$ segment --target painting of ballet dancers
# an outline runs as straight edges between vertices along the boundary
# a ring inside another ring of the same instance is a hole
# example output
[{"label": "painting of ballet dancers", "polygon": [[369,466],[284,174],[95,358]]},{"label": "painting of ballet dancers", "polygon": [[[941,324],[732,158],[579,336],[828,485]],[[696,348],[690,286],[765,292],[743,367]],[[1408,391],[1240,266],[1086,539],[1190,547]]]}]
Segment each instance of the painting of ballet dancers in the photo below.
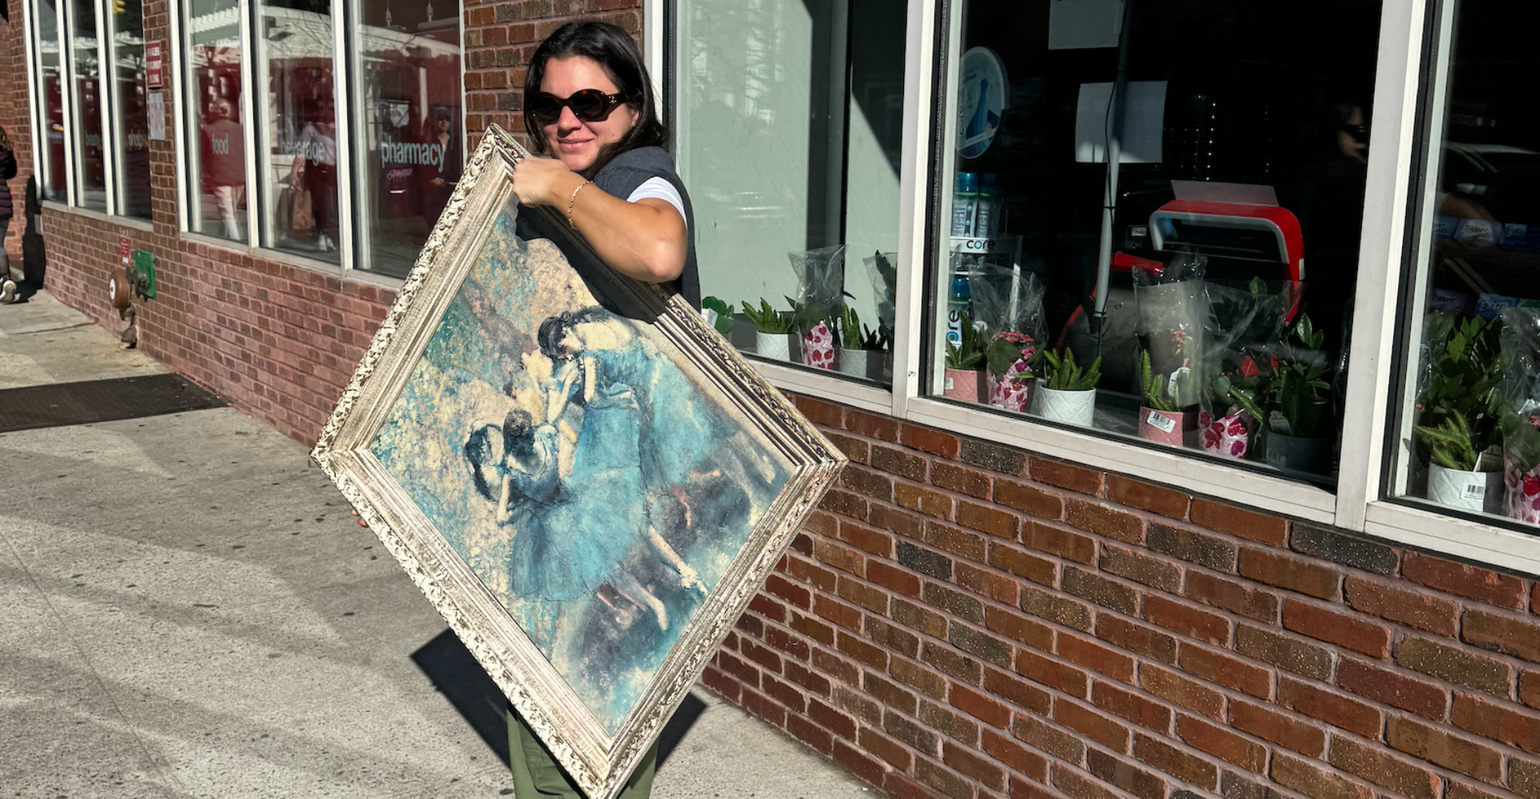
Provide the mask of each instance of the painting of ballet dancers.
[{"label": "painting of ballet dancers", "polygon": [[521,242],[508,209],[497,216],[495,231],[465,279],[396,405],[375,437],[371,450],[510,613],[587,706],[612,732],[632,709],[691,615],[719,580],[786,482],[792,465],[730,414],[709,385],[694,379],[649,325],[617,315],[600,306],[567,269],[512,269],[508,264],[565,264],[550,241]]},{"label": "painting of ballet dancers", "polygon": [[553,218],[534,226],[508,188],[508,167],[527,155],[514,139],[493,126],[466,165],[466,173],[311,454],[570,775],[592,799],[616,794],[846,462],[844,457],[682,299],[609,272]]}]

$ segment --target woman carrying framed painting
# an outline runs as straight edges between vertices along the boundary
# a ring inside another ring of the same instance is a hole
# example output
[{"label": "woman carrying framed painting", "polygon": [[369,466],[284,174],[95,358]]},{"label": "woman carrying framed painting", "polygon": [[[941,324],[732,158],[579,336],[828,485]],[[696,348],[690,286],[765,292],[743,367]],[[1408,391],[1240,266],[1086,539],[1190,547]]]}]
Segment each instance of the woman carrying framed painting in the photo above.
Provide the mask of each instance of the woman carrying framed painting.
[{"label": "woman carrying framed painting", "polygon": [[[622,29],[605,23],[581,21],[559,27],[537,48],[527,69],[524,91],[525,127],[536,156],[522,161],[513,170],[512,187],[522,206],[553,208],[609,268],[636,280],[664,285],[698,308],[700,295],[693,240],[693,218],[688,195],[666,149],[670,135],[658,113],[650,78],[634,41]],[[508,724],[515,795],[521,799],[548,796],[578,798],[583,796],[520,717],[510,710]],[[638,767],[617,799],[644,799],[650,795],[656,761],[656,745]]]}]

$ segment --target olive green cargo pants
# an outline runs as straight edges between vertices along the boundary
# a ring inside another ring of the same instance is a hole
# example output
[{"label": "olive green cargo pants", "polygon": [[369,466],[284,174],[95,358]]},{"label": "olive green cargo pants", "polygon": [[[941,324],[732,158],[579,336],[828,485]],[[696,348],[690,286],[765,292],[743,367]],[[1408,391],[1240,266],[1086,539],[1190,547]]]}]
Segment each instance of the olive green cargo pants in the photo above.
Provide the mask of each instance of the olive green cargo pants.
[{"label": "olive green cargo pants", "polygon": [[[565,773],[533,732],[511,708],[506,710],[511,768],[514,783],[515,799],[540,799],[544,797],[560,797],[564,799],[586,799],[581,791],[570,782]],[[657,747],[656,742],[636,768],[626,786],[616,799],[649,799],[656,767]]]}]

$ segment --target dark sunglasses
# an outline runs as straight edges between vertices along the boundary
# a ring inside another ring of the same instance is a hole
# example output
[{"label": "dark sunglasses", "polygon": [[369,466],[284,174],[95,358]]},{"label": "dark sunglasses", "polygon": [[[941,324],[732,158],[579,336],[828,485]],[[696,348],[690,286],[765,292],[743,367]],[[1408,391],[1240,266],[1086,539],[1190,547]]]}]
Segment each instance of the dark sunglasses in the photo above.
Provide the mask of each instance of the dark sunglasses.
[{"label": "dark sunglasses", "polygon": [[1356,141],[1362,143],[1367,143],[1369,139],[1370,129],[1367,125],[1342,125],[1340,130],[1347,133]]},{"label": "dark sunglasses", "polygon": [[546,92],[537,92],[528,99],[526,107],[529,114],[542,125],[554,123],[560,118],[563,108],[570,108],[576,118],[586,122],[596,122],[604,120],[615,108],[623,103],[623,94],[607,94],[597,89],[584,89],[575,92],[564,100]]}]

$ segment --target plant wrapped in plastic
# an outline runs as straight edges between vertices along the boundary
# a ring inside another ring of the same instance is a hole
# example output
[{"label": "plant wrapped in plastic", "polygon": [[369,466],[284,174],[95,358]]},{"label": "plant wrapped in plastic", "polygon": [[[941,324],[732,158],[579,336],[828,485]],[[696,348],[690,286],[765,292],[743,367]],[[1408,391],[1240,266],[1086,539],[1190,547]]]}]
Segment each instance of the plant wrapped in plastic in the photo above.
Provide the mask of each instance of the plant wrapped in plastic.
[{"label": "plant wrapped in plastic", "polygon": [[1501,321],[1475,317],[1458,322],[1446,313],[1433,312],[1425,320],[1424,384],[1419,394],[1415,434],[1428,448],[1428,461],[1447,469],[1469,472],[1478,470],[1483,454],[1500,447],[1502,436],[1500,420],[1504,400],[1499,389],[1503,379],[1501,360]]}]

